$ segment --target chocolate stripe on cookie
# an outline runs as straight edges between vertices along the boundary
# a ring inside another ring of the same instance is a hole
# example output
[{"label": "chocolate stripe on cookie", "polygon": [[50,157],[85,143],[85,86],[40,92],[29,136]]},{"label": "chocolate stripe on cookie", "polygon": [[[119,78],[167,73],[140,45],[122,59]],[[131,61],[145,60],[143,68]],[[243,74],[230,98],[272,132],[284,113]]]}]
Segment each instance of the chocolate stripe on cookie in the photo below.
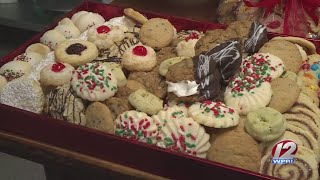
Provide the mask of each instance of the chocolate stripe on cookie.
[{"label": "chocolate stripe on cookie", "polygon": [[245,42],[244,47],[245,45],[245,52],[248,53],[253,53],[251,54],[258,52],[259,49],[267,42],[268,42],[267,32],[266,27],[259,22],[258,21],[254,21],[251,25],[251,27],[249,33],[248,38]]}]

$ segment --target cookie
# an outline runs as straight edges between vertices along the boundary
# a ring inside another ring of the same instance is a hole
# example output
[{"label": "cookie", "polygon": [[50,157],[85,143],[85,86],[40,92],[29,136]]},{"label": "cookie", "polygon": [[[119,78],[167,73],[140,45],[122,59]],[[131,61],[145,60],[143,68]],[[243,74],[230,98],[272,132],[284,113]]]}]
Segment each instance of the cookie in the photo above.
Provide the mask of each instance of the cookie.
[{"label": "cookie", "polygon": [[319,161],[320,160],[319,157],[320,152],[319,145],[318,141],[308,132],[303,130],[304,129],[299,128],[299,127],[288,124],[287,127],[287,131],[291,132],[298,136],[302,142],[303,146],[311,150],[315,153],[317,161]]},{"label": "cookie", "polygon": [[82,33],[92,27],[96,25],[101,25],[105,22],[104,18],[100,15],[96,13],[89,12],[85,13],[82,13],[77,17],[71,19],[75,20],[74,23],[76,26],[80,31]]},{"label": "cookie", "polygon": [[193,31],[189,36],[185,37],[186,38],[177,43],[176,49],[178,56],[193,57],[195,56],[195,46],[197,42],[200,38],[202,36],[198,36],[201,34]]},{"label": "cookie", "polygon": [[77,66],[82,65],[86,63],[88,63],[94,60],[98,55],[98,50],[95,44],[92,43],[87,41],[81,40],[70,40],[62,43],[58,45],[55,51],[55,55],[57,59],[57,61],[70,64],[73,66]]},{"label": "cookie", "polygon": [[171,47],[167,47],[161,48],[157,53],[156,51],[157,55],[156,54],[157,61],[157,65],[159,65],[164,61],[168,59],[173,58],[178,56],[176,51],[175,48],[170,46]]},{"label": "cookie", "polygon": [[142,142],[149,144],[155,144],[157,141],[157,136],[158,132],[156,124],[153,119],[146,114],[146,113],[135,111],[131,110],[133,111],[127,111],[119,115],[114,122],[114,133],[115,135],[123,137]]},{"label": "cookie", "polygon": [[285,71],[281,76],[281,78],[288,78],[294,81],[295,82],[297,82],[298,77],[297,74],[291,71]]},{"label": "cookie", "polygon": [[208,100],[201,103],[196,103],[190,106],[188,110],[188,114],[197,122],[206,126],[216,128],[227,128],[235,126],[237,126],[239,122],[240,117],[238,113],[232,108],[228,107],[224,104],[222,102],[218,102],[208,101]]},{"label": "cookie", "polygon": [[23,77],[10,82],[2,89],[0,96],[0,103],[15,107],[21,109],[32,112],[40,114],[42,111],[44,107],[45,99],[44,94],[39,82],[30,78]]},{"label": "cookie", "polygon": [[245,122],[245,128],[248,133],[254,138],[257,140],[262,141],[270,141],[274,140],[278,138],[285,132],[287,124],[285,116],[284,116],[279,112],[274,109],[267,107],[263,108],[261,108],[254,111],[248,113],[247,118]]},{"label": "cookie", "polygon": [[[223,38],[221,38],[224,32],[224,30],[222,29],[216,29],[214,30],[210,30],[206,31],[205,35],[200,38],[197,42],[195,46],[195,55],[199,55],[201,53],[206,52],[225,40],[229,39],[229,37]],[[232,36],[230,39],[233,38]]]},{"label": "cookie", "polygon": [[42,55],[43,58],[47,56],[47,55],[50,51],[50,48],[47,46],[40,43],[36,43],[34,44],[30,44],[32,45],[28,46],[25,52],[27,53],[30,52],[34,52]]},{"label": "cookie", "polygon": [[118,63],[112,62],[104,62],[106,63],[102,63],[101,65],[106,67],[111,70],[111,71],[114,75],[117,80],[117,83],[118,87],[125,86],[127,84],[127,80],[125,75],[121,68],[121,67]]},{"label": "cookie", "polygon": [[41,85],[46,86],[61,86],[65,84],[69,84],[72,77],[74,71],[75,71],[74,67],[68,64],[59,62],[57,63],[48,65],[41,70],[40,75],[40,79]]},{"label": "cookie", "polygon": [[255,53],[254,55],[250,56],[247,57],[242,60],[242,63],[240,69],[240,73],[244,75],[249,75],[249,76],[254,73],[264,77],[270,76],[273,80],[279,77],[283,74],[285,68],[282,60],[276,56],[273,55],[268,53],[264,54],[265,53]]},{"label": "cookie", "polygon": [[271,87],[273,94],[270,102],[268,106],[282,113],[286,112],[287,111],[294,105],[298,98],[300,94],[300,89],[296,82],[288,78],[280,78],[273,80],[271,83]]},{"label": "cookie", "polygon": [[297,44],[302,47],[303,47],[303,48],[307,53],[307,54],[311,55],[312,54],[316,54],[316,49],[315,45],[311,42],[303,38],[295,37],[289,37],[291,36],[286,37],[282,37],[278,36],[280,37],[275,37],[270,40],[283,40],[291,42],[295,44]]},{"label": "cookie", "polygon": [[41,38],[40,39],[40,43],[45,45],[49,47],[51,51],[52,50],[55,50],[58,44],[59,44],[66,41],[67,40],[63,34],[56,30],[50,30],[46,32],[45,32]]},{"label": "cookie", "polygon": [[79,29],[73,24],[62,24],[58,23],[60,24],[53,29],[56,30],[60,32],[67,40],[70,39],[78,38],[80,35],[81,34]]},{"label": "cookie", "polygon": [[125,98],[126,98],[132,93],[139,89],[143,89],[146,90],[146,87],[142,84],[137,81],[133,80],[128,80],[125,86],[119,87],[118,90],[115,95],[116,97]]},{"label": "cookie", "polygon": [[320,127],[320,117],[309,109],[305,107],[302,107],[298,105],[293,107],[286,113],[295,114],[302,114],[309,117],[306,118],[308,119],[313,122],[310,122],[316,124],[316,127]]},{"label": "cookie", "polygon": [[104,49],[108,48],[114,44],[115,42],[119,42],[122,41],[125,37],[125,32],[118,26],[113,26],[99,25],[101,26],[96,26],[89,29],[87,34],[88,36],[88,41],[92,42],[93,43],[100,49]]},{"label": "cookie", "polygon": [[269,53],[274,55],[280,58],[283,62],[285,66],[285,70],[287,71],[291,71],[295,73],[299,73],[298,72],[302,63],[302,57],[296,45],[290,42],[283,40],[273,40],[264,44],[262,48],[259,51],[259,53]]},{"label": "cookie", "polygon": [[94,102],[88,106],[85,112],[86,120],[86,127],[87,127],[95,129],[109,133],[113,133],[114,129],[114,123],[112,118],[112,114],[108,107],[102,103],[98,102]]},{"label": "cookie", "polygon": [[207,159],[217,162],[236,167],[252,171],[257,172],[259,171],[261,156],[261,152],[260,152],[258,143],[249,135],[242,131],[235,131],[231,130],[222,133],[217,136],[211,145],[207,155]]},{"label": "cookie", "polygon": [[188,58],[189,57],[176,57],[172,58],[162,61],[159,67],[159,74],[163,76],[166,76],[167,72],[169,71],[170,67],[177,63],[178,63]]},{"label": "cookie", "polygon": [[155,51],[150,47],[142,45],[136,45],[127,49],[124,53],[122,57],[122,63],[123,67],[130,71],[149,71],[153,69],[156,65],[157,64],[156,55]]},{"label": "cookie", "polygon": [[9,81],[22,77],[27,75],[31,73],[32,68],[30,64],[30,63],[22,61],[11,61],[3,65],[0,69],[0,75],[1,75],[7,79]]},{"label": "cookie", "polygon": [[184,41],[190,40],[193,39],[200,39],[204,34],[203,32],[195,30],[182,30],[178,32],[176,37],[175,37],[171,43],[171,46],[175,47],[177,46],[179,42]]},{"label": "cookie", "polygon": [[129,102],[127,98],[124,98],[112,97],[104,101],[104,103],[109,109],[112,113],[113,117],[113,119],[116,119],[117,116],[122,113],[126,111],[132,110],[132,107]]},{"label": "cookie", "polygon": [[71,18],[72,22],[75,23],[81,15],[86,14],[89,12],[87,11],[80,11],[74,14],[73,15]]},{"label": "cookie", "polygon": [[40,62],[43,58],[44,57],[40,54],[33,52],[26,52],[24,53],[19,55],[14,58],[13,61],[22,61],[30,63],[31,66],[33,67],[39,64]]},{"label": "cookie", "polygon": [[156,144],[158,147],[165,148],[169,150],[190,155],[195,156],[202,158],[206,158],[207,152],[210,147],[209,139],[209,135],[205,131],[203,127],[201,126],[191,118],[182,117],[180,118],[172,119],[161,121],[156,121],[159,125],[159,133],[157,137],[158,142]]},{"label": "cookie", "polygon": [[225,91],[224,96],[224,100],[226,105],[235,109],[241,115],[247,115],[249,112],[254,111],[260,108],[266,107],[269,103],[271,99],[273,93],[271,88],[270,79],[264,79],[256,74],[252,74],[252,76],[239,76],[231,80]]},{"label": "cookie", "polygon": [[84,103],[82,99],[74,95],[71,88],[69,84],[65,84],[67,85],[60,86],[50,91],[46,98],[46,104],[44,110],[45,113],[52,117],[60,120],[64,120],[70,123],[76,124],[84,126],[86,123],[85,111],[85,107]]},{"label": "cookie", "polygon": [[182,107],[175,105],[176,106],[168,107],[166,109],[159,111],[159,113],[155,115],[152,116],[152,117],[157,123],[157,125],[159,129],[163,127],[161,126],[166,123],[168,121],[173,121],[177,119],[182,118],[188,117],[188,112]]},{"label": "cookie", "polygon": [[147,22],[148,20],[147,18],[140,13],[136,11],[131,8],[125,8],[127,9],[123,9],[125,10],[123,11],[126,16],[135,21],[141,24],[143,24]]},{"label": "cookie", "polygon": [[159,49],[169,45],[173,39],[174,35],[174,31],[173,26],[168,20],[160,18],[152,18],[143,24],[140,30],[139,35],[142,42],[148,46],[149,46],[153,48]]},{"label": "cookie", "polygon": [[167,85],[158,72],[159,71],[152,71],[148,72],[133,72],[129,74],[128,80],[134,80],[140,83],[145,86],[146,90],[158,97],[160,98],[164,98],[166,96],[167,92]]},{"label": "cookie", "polygon": [[96,63],[88,63],[78,67],[73,74],[71,82],[71,86],[78,96],[86,100],[93,101],[103,101],[110,97],[114,96],[117,90],[117,80],[113,74],[110,69]]},{"label": "cookie", "polygon": [[317,115],[319,118],[320,116],[320,110],[317,105],[313,103],[311,99],[306,95],[302,93],[300,93],[299,97],[294,106],[295,107],[300,107],[305,108],[311,111]]},{"label": "cookie", "polygon": [[154,115],[158,113],[163,107],[163,101],[156,96],[147,91],[143,89],[138,89],[138,90],[130,94],[130,95],[128,98],[129,101],[131,105],[140,111],[144,112],[150,115]]},{"label": "cookie", "polygon": [[260,173],[275,177],[281,179],[310,179],[314,180],[319,179],[318,168],[318,163],[315,159],[315,154],[309,149],[302,146],[297,147],[297,153],[295,154],[294,159],[295,160],[293,164],[273,164],[272,161],[273,157],[272,157],[271,153],[269,153],[262,158],[261,163]]}]

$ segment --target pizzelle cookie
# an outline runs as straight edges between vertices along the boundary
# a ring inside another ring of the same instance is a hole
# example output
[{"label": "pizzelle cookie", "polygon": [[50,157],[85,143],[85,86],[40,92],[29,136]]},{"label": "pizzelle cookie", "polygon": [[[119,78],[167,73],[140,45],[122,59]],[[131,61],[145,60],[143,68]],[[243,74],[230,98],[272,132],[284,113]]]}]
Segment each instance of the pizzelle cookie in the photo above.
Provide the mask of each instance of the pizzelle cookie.
[{"label": "pizzelle cookie", "polygon": [[87,41],[81,40],[70,40],[59,44],[56,49],[55,51],[55,55],[58,61],[65,63],[72,64],[70,65],[77,66],[82,65],[86,63],[88,63],[94,60],[98,55],[98,50],[95,44],[92,43]]},{"label": "pizzelle cookie", "polygon": [[265,107],[269,104],[272,96],[271,84],[269,82],[271,78],[264,79],[256,74],[252,74],[251,76],[239,76],[231,80],[224,94],[224,99],[226,105],[233,108],[242,115],[245,115],[252,111],[256,110],[260,108]]},{"label": "pizzelle cookie", "polygon": [[141,28],[139,33],[141,41],[147,45],[153,48],[162,48],[170,44],[173,39],[174,35],[174,30],[173,26],[168,20],[160,18],[152,18],[145,22]]},{"label": "pizzelle cookie", "polygon": [[87,64],[79,66],[75,71],[72,77],[71,85],[76,94],[82,98],[91,101],[103,101],[110,97],[114,96],[117,90],[117,80],[111,71],[111,70],[97,63],[87,63]]},{"label": "pizzelle cookie", "polygon": [[261,161],[260,172],[261,173],[272,176],[282,179],[306,179],[315,180],[319,179],[318,168],[318,162],[314,159],[316,159],[316,156],[313,151],[309,149],[302,146],[299,146],[297,152],[294,157],[294,163],[292,164],[274,164],[271,162],[273,157],[272,158],[271,152],[264,156]]},{"label": "pizzelle cookie", "polygon": [[156,124],[153,119],[146,114],[146,113],[135,111],[131,110],[133,111],[127,111],[119,115],[114,122],[114,134],[123,137],[147,143],[148,144],[154,144],[157,142],[156,140],[158,133]]},{"label": "pizzelle cookie", "polygon": [[294,105],[298,98],[300,94],[300,89],[296,82],[290,79],[286,78],[279,78],[277,79],[276,79],[271,82],[271,86],[273,94],[270,102],[268,106],[282,113],[286,112],[287,111]]},{"label": "pizzelle cookie", "polygon": [[113,133],[114,129],[114,123],[112,118],[112,114],[108,107],[105,105],[99,102],[94,102],[88,106],[85,112],[86,120],[86,126],[90,128],[92,128],[109,133]]},{"label": "pizzelle cookie", "polygon": [[138,89],[138,90],[130,94],[130,96],[128,97],[130,104],[139,110],[146,113],[150,115],[154,115],[158,113],[163,107],[163,102],[161,99],[147,91],[143,89]]},{"label": "pizzelle cookie", "polygon": [[205,131],[203,127],[201,126],[191,118],[180,117],[182,118],[170,119],[166,121],[160,121],[160,122],[156,120],[156,123],[159,124],[159,133],[157,137],[158,143],[157,141],[157,146],[168,149],[170,150],[187,154],[203,158],[205,158],[208,150],[210,147],[209,139],[209,135]]},{"label": "pizzelle cookie", "polygon": [[260,141],[270,141],[278,138],[285,132],[287,125],[287,123],[285,117],[279,112],[273,109],[268,107],[265,107],[248,113],[247,118],[245,122],[245,128],[248,133],[254,138]]},{"label": "pizzelle cookie", "polygon": [[259,51],[259,53],[269,53],[274,55],[280,58],[283,62],[285,66],[285,70],[291,71],[297,73],[298,73],[299,70],[302,63],[302,57],[299,50],[296,45],[290,42],[283,40],[275,40],[265,43],[263,46]]},{"label": "pizzelle cookie", "polygon": [[238,125],[240,117],[239,116],[237,112],[232,108],[228,107],[224,104],[222,102],[218,102],[208,101],[208,100],[201,103],[199,102],[194,104],[190,106],[188,112],[190,116],[191,117],[197,122],[204,125],[209,127],[220,128],[226,128]]}]

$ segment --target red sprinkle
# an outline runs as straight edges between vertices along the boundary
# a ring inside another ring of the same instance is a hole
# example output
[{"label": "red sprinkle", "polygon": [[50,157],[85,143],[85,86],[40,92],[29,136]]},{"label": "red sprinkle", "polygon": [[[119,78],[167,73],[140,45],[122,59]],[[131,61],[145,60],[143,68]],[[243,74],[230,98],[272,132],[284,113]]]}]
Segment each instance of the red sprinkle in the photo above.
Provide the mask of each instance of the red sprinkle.
[{"label": "red sprinkle", "polygon": [[106,33],[107,33],[112,30],[107,26],[103,25],[101,26],[96,29],[99,34]]},{"label": "red sprinkle", "polygon": [[187,37],[185,39],[186,43],[187,42],[191,39],[199,39],[199,37],[197,33],[194,32],[192,33]]},{"label": "red sprinkle", "polygon": [[63,70],[65,67],[65,65],[59,62],[54,64],[53,63],[51,70],[55,72],[59,72]]},{"label": "red sprinkle", "polygon": [[146,56],[147,54],[147,49],[143,46],[138,46],[134,47],[132,51],[133,53],[134,54],[138,56]]}]

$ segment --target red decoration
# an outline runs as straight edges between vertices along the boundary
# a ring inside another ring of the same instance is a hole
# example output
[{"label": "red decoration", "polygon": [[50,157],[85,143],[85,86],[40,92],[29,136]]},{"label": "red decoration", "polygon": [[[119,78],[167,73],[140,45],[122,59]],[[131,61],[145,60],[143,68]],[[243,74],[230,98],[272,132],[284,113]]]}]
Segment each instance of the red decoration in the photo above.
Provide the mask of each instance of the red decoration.
[{"label": "red decoration", "polygon": [[187,42],[191,39],[199,39],[199,37],[197,33],[194,32],[192,33],[187,37],[185,39],[186,43]]},{"label": "red decoration", "polygon": [[107,26],[103,25],[101,26],[100,26],[96,29],[99,34],[105,33],[105,34],[109,32],[110,31],[112,30]]},{"label": "red decoration", "polygon": [[147,49],[143,46],[138,46],[134,47],[132,51],[133,53],[134,54],[138,56],[146,56],[147,54]]},{"label": "red decoration", "polygon": [[58,72],[62,71],[65,67],[65,65],[59,62],[54,64],[53,63],[51,70],[54,72]]}]

